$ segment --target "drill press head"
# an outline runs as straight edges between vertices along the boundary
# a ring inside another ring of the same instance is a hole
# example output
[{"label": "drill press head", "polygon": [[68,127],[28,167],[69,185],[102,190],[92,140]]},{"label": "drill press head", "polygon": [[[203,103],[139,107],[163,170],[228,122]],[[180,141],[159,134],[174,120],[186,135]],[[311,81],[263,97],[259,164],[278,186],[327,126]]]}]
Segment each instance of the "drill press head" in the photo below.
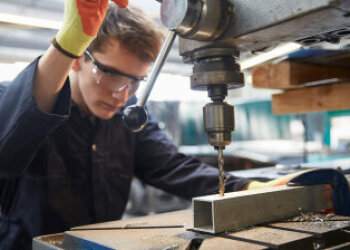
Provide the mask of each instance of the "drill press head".
[{"label": "drill press head", "polygon": [[[248,0],[162,0],[161,13],[161,18],[163,25],[176,32],[179,36],[179,51],[185,61],[194,63],[192,82],[193,89],[204,89],[211,92],[218,84],[230,89],[232,85],[240,86],[243,81],[239,76],[240,72],[234,61],[238,53],[216,53],[218,50],[222,52],[225,48],[238,50],[244,52],[253,52],[266,51],[282,43],[293,41],[306,45],[315,44],[321,42],[339,42],[340,38],[349,36],[349,15],[350,9],[349,0],[298,1],[282,0],[276,1],[256,0],[252,1]],[[210,112],[221,112],[227,116],[227,108],[221,107],[220,111],[214,111],[216,106],[212,105],[205,109],[204,122],[210,125],[206,126],[209,135],[214,131],[228,131],[228,129],[213,129],[213,127],[230,127],[224,121],[220,126],[216,123],[207,121],[213,119],[205,117],[216,117],[212,120],[216,120],[220,118]],[[213,140],[209,139],[211,144],[218,145]],[[215,55],[208,53],[216,50]],[[219,103],[213,99],[214,104]]]},{"label": "drill press head", "polygon": [[228,25],[234,9],[232,5],[226,0],[162,0],[161,13],[161,19],[163,24],[171,30],[175,30],[177,34],[184,38],[198,41],[209,44],[201,48],[192,50],[188,53],[182,55],[185,62],[190,62],[194,64],[193,69],[193,75],[191,78],[191,88],[195,90],[206,90],[213,103],[207,103],[203,109],[204,126],[208,136],[209,143],[217,149],[222,149],[231,143],[231,134],[234,129],[234,107],[224,101],[227,95],[227,90],[235,88],[242,87],[244,82],[243,75],[240,71],[240,66],[235,62],[239,55],[238,51],[233,47],[218,43],[213,44],[211,41],[217,40],[224,32]]},{"label": "drill press head", "polygon": [[240,66],[235,62],[238,55],[237,51],[231,48],[207,48],[207,49],[196,51],[192,56],[192,61],[194,62],[193,75],[191,78],[191,88],[195,90],[206,90],[212,102],[204,106],[203,111],[204,128],[208,135],[208,140],[210,144],[216,148],[223,148],[231,143],[231,134],[234,129],[234,107],[224,101],[227,95],[227,90],[242,87],[244,79],[243,75],[240,71]]}]

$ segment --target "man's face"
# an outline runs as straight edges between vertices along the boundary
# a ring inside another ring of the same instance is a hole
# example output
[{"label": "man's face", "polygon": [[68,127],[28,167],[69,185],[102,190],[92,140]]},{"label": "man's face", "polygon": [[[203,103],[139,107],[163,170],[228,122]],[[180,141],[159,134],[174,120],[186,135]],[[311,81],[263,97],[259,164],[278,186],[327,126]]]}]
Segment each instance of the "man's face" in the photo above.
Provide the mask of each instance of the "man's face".
[{"label": "man's face", "polygon": [[93,115],[103,119],[111,119],[119,109],[124,106],[128,99],[134,94],[138,87],[137,78],[141,79],[146,77],[150,63],[143,62],[135,55],[123,48],[118,40],[114,39],[110,39],[108,43],[106,43],[101,51],[91,52],[90,57],[82,56],[79,60],[79,66],[74,66],[74,71],[77,76],[73,78],[72,85],[77,85],[72,87],[73,95],[73,99],[86,115]]}]

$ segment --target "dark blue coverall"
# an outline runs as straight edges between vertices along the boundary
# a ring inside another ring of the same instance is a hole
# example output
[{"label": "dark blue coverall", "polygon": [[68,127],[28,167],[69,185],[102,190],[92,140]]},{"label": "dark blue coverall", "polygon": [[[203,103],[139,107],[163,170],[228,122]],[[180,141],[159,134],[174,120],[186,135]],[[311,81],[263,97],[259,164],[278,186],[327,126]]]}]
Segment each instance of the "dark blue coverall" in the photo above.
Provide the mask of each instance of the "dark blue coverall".
[{"label": "dark blue coverall", "polygon": [[[71,101],[68,78],[52,113],[48,114],[42,113],[37,106],[31,90],[38,59],[33,62],[10,83],[0,84],[0,204],[1,208],[0,225],[0,249],[31,249],[32,240],[35,236],[65,231],[74,226],[120,219],[127,203],[132,177],[136,176],[144,182],[171,193],[187,199],[198,196],[216,193],[218,189],[218,169],[201,163],[197,159],[181,154],[158,127],[157,123],[152,117],[142,132],[134,133],[124,128],[120,112],[108,120],[97,119],[93,122],[80,111]],[[249,181],[241,178],[231,177],[226,184],[227,192],[241,189]],[[135,98],[131,98],[128,104],[135,102]]]}]

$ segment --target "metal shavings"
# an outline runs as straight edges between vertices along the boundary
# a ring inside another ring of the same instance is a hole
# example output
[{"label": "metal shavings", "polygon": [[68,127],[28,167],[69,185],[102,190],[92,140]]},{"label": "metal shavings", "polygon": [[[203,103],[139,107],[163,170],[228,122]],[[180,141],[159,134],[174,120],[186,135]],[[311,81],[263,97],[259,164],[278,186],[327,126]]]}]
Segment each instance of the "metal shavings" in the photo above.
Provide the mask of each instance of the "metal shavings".
[{"label": "metal shavings", "polygon": [[[350,225],[350,220],[333,220],[336,215],[332,213],[328,214],[322,214],[310,212],[309,213],[305,213],[301,212],[301,214],[292,218],[284,220],[282,221],[289,222],[299,222],[304,223],[305,228],[306,227],[320,227],[335,228],[339,228],[344,227],[344,223],[348,223],[349,227]],[[312,224],[305,222],[313,222]]]},{"label": "metal shavings", "polygon": [[162,250],[175,250],[179,248],[180,247],[176,244],[173,245],[168,247],[166,247]]},{"label": "metal shavings", "polygon": [[333,214],[329,214],[325,215],[321,214],[315,214],[312,212],[306,213],[300,212],[302,213],[298,216],[294,217],[291,219],[290,219],[286,221],[297,222],[321,222],[328,221],[335,215]]},{"label": "metal shavings", "polygon": [[294,217],[289,219],[284,220],[282,221],[293,222],[322,222],[329,221],[336,215],[331,213],[327,214],[323,214],[311,212],[306,212],[308,213],[303,212],[301,207],[298,208],[300,215]]}]

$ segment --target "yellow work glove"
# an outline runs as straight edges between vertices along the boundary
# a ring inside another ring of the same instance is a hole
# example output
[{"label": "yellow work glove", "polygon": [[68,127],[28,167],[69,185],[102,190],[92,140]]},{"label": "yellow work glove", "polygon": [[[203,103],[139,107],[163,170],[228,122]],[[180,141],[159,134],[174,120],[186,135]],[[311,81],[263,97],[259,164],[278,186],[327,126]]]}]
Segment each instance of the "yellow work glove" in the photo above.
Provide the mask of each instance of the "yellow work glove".
[{"label": "yellow work glove", "polygon": [[[53,42],[54,46],[64,54],[71,57],[76,58],[82,55],[91,42],[95,37],[105,17],[108,6],[108,0],[65,0],[65,12],[62,26]],[[128,0],[112,0],[121,8],[125,8],[128,4]]]},{"label": "yellow work glove", "polygon": [[286,185],[287,182],[293,178],[310,170],[303,170],[305,171],[301,171],[294,173],[288,174],[277,178],[273,180],[266,182],[254,181],[250,182],[247,186],[247,190],[257,189],[276,186]]}]

